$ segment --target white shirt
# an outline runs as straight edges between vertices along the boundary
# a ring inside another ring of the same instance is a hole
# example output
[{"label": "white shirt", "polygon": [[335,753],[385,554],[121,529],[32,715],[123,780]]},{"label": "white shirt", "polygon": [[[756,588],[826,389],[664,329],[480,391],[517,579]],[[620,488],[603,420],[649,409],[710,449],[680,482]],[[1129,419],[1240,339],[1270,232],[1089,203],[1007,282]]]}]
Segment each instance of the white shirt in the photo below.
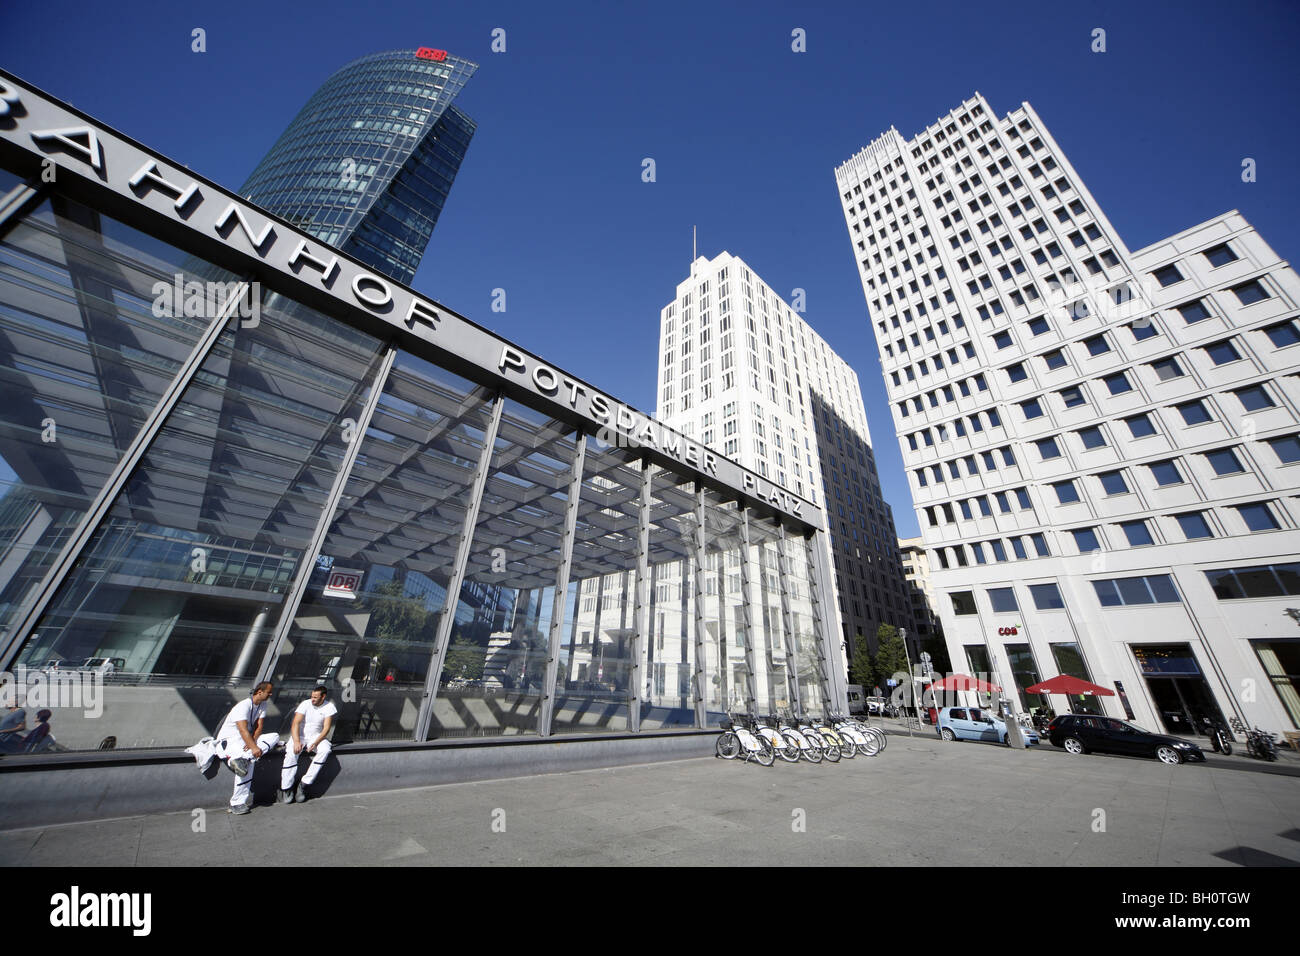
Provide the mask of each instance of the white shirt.
[{"label": "white shirt", "polygon": [[304,717],[303,724],[301,731],[303,745],[311,744],[321,733],[326,719],[337,714],[337,709],[332,701],[327,700],[319,707],[315,706],[311,700],[307,698],[296,709],[295,713]]},{"label": "white shirt", "polygon": [[238,721],[246,721],[250,735],[255,733],[258,720],[265,715],[267,706],[266,702],[255,705],[251,698],[246,698],[234,706],[226,716],[216,736],[216,740],[226,740],[243,741],[237,725]]}]

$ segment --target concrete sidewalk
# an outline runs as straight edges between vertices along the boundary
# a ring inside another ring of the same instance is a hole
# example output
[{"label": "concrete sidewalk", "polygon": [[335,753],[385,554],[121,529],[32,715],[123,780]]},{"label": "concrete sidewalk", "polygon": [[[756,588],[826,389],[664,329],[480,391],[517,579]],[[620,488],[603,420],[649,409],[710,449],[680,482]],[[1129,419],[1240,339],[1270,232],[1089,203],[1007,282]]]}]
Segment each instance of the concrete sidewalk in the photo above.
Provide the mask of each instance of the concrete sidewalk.
[{"label": "concrete sidewalk", "polygon": [[202,809],[0,832],[0,864],[11,866],[488,865],[1038,865],[1105,866],[1300,865],[1300,768],[1211,755],[1209,763],[1170,767],[1153,760],[1092,755],[1077,758],[1046,746],[1018,752],[998,745],[941,742],[934,737],[902,735],[879,756],[818,765],[779,763],[771,768],[707,758],[321,798],[303,805],[260,805],[249,815],[234,818],[221,807],[229,792],[224,778]]}]

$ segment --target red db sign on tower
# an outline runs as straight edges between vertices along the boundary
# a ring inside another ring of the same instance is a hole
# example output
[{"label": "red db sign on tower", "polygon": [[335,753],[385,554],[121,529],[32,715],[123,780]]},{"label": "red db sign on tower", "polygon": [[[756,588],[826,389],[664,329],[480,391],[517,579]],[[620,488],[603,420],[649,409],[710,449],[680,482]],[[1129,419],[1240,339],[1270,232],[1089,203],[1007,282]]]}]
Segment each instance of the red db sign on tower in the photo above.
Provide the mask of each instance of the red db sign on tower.
[{"label": "red db sign on tower", "polygon": [[419,47],[416,52],[416,56],[420,58],[432,60],[440,62],[445,60],[447,56],[447,51],[439,49],[434,49],[426,47]]}]

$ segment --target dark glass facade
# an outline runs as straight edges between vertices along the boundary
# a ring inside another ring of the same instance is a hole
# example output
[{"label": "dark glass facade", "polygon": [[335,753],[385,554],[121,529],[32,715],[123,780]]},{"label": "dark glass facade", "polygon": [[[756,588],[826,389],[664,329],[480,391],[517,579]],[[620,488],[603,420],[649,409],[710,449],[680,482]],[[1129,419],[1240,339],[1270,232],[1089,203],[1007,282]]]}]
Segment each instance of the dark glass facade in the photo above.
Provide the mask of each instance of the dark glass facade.
[{"label": "dark glass facade", "polygon": [[[341,709],[334,742],[650,731],[711,726],[724,710],[781,708],[816,713],[843,707],[838,643],[824,633],[830,570],[821,565],[823,514],[735,464],[632,413],[632,409],[255,208],[0,73],[24,111],[0,126],[0,668],[14,673],[30,708],[51,705],[50,741],[67,750],[185,746],[205,735],[255,680],[274,680],[273,725],[318,682],[328,682]],[[100,153],[66,134],[80,125],[95,132]],[[643,426],[663,444],[621,441]],[[571,381],[588,405],[568,401],[559,381]],[[143,189],[129,184],[141,167],[154,175]],[[53,184],[40,177],[47,158],[59,165]],[[187,181],[203,188],[178,209]],[[66,695],[94,687],[94,701]]]},{"label": "dark glass facade", "polygon": [[430,58],[434,51],[405,50],[376,54],[359,59],[334,73],[307,102],[240,189],[239,194],[332,246],[336,246],[385,275],[408,285],[412,281],[475,129],[475,123],[452,103],[478,65],[444,53],[441,60]]}]

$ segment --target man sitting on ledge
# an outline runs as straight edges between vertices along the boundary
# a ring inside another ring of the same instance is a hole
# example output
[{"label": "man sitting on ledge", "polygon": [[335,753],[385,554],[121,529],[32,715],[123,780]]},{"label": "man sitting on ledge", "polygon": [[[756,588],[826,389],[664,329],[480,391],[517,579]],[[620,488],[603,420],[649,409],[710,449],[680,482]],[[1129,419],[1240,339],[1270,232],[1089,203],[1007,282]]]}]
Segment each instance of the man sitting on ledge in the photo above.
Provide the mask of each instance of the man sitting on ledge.
[{"label": "man sitting on ledge", "polygon": [[248,814],[251,809],[253,771],[256,760],[279,744],[279,734],[262,732],[267,703],[273,692],[272,682],[265,681],[256,685],[251,696],[237,703],[226,716],[216,736],[216,752],[237,778],[231,800],[230,811],[235,814]]},{"label": "man sitting on ledge", "polygon": [[[338,708],[328,700],[328,688],[319,684],[296,709],[291,728],[291,741],[286,744],[279,797],[280,803],[305,802],[308,798],[306,788],[313,783],[331,753],[331,744],[328,738]],[[299,757],[304,750],[314,756],[302,780],[301,787],[295,796],[294,785]]]}]

